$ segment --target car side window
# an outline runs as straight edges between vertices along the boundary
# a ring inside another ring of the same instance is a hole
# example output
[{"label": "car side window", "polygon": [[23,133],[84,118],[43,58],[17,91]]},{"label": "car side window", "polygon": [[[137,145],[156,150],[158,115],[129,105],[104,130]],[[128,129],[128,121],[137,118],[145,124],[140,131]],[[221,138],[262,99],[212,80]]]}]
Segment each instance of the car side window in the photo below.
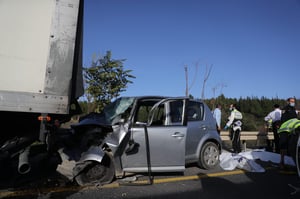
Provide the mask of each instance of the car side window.
[{"label": "car side window", "polygon": [[190,101],[188,105],[187,113],[188,119],[188,121],[199,121],[203,120],[204,111],[204,107],[202,103],[200,102],[198,102]]},{"label": "car side window", "polygon": [[151,124],[151,126],[160,126],[165,125],[165,107],[163,103],[162,105],[160,105],[153,116],[153,120]]},{"label": "car side window", "polygon": [[[157,100],[149,100],[145,99],[147,100],[140,101],[137,106],[137,108],[134,114],[135,114],[134,118],[134,122],[141,122],[146,123],[148,120],[149,113],[152,108],[157,102]],[[157,114],[161,114],[162,111],[163,113],[163,110],[159,110],[160,113]],[[157,115],[156,117],[162,117],[161,115]],[[158,108],[161,109],[161,107]],[[158,121],[157,121],[158,123],[160,122]]]},{"label": "car side window", "polygon": [[147,122],[149,111],[151,108],[151,107],[143,105],[141,106],[139,106],[136,116],[136,121],[143,122]]},{"label": "car side window", "polygon": [[183,102],[181,101],[172,101],[174,102],[170,102],[170,115],[171,123],[181,123],[182,121],[182,112]]},{"label": "car side window", "polygon": [[152,126],[173,126],[184,125],[182,124],[183,120],[183,101],[181,100],[172,100],[174,101],[169,101],[160,105],[155,111],[153,115]]}]

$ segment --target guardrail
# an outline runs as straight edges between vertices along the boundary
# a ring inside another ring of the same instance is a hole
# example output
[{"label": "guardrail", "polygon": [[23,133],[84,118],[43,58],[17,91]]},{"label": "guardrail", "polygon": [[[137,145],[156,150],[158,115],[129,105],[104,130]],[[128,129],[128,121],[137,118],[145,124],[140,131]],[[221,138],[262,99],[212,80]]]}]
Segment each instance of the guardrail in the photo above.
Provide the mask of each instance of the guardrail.
[{"label": "guardrail", "polygon": [[[240,137],[241,143],[242,141],[244,151],[245,151],[247,146],[246,147],[247,141],[257,141],[255,142],[262,141],[269,141],[270,145],[273,146],[273,141],[274,139],[273,132],[267,132],[249,131],[242,131]],[[230,141],[230,135],[229,131],[221,131],[220,135],[223,142],[224,141]]]}]

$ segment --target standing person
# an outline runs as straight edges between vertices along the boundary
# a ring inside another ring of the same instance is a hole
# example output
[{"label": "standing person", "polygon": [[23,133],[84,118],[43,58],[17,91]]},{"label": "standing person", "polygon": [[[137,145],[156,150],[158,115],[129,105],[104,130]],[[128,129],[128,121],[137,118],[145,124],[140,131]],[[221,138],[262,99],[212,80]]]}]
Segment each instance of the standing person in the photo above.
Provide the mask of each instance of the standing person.
[{"label": "standing person", "polygon": [[[287,105],[283,108],[282,112],[281,121],[281,125],[278,131],[279,135],[280,155],[280,168],[282,168],[282,170],[285,166],[284,159],[285,155],[287,155],[289,139],[289,134],[291,133],[291,129],[289,126],[291,122],[294,123],[294,121],[293,119],[297,119],[297,111],[295,108],[295,98],[291,97],[287,99]],[[297,120],[295,120],[296,123]]]},{"label": "standing person", "polygon": [[229,118],[228,116],[228,121],[223,129],[226,130],[229,128],[230,128],[230,133],[232,142],[233,152],[233,153],[237,153],[241,152],[240,134],[241,130],[242,123],[241,121],[243,117],[241,112],[238,109],[236,104],[231,104],[230,106],[230,110],[231,112]]},{"label": "standing person", "polygon": [[275,154],[276,153],[280,153],[279,146],[279,139],[278,128],[280,127],[281,123],[281,116],[282,112],[279,105],[278,104],[274,104],[274,110],[269,113],[268,114],[264,119],[264,120],[269,123],[270,121],[272,125],[272,130],[274,137]]},{"label": "standing person", "polygon": [[217,104],[216,107],[213,112],[213,117],[214,117],[216,121],[217,129],[217,130],[220,135],[221,129],[221,105],[219,104]]},{"label": "standing person", "polygon": [[282,113],[281,122],[283,123],[288,120],[290,119],[297,118],[298,112],[295,108],[295,100],[296,102],[295,98],[291,97],[287,99],[287,105],[283,108]]}]

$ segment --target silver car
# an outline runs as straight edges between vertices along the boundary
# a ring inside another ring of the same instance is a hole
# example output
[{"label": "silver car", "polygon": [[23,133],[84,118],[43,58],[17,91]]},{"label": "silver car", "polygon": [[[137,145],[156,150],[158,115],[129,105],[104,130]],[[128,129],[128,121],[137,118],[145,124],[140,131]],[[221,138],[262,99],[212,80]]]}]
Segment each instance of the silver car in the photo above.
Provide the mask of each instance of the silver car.
[{"label": "silver car", "polygon": [[[127,172],[133,173],[142,172],[183,172],[187,164],[192,163],[197,163],[201,169],[211,169],[216,167],[219,163],[219,156],[222,150],[221,139],[216,128],[216,122],[209,108],[204,102],[183,97],[141,96],[137,97],[122,97],[117,99],[105,108],[103,112],[95,120],[95,114],[92,119],[100,126],[111,127],[111,131],[107,131],[101,146],[101,156],[94,157],[95,151],[99,151],[99,147],[93,147],[85,153],[88,154],[81,157],[81,162],[92,160],[97,161],[103,166],[99,169],[99,177],[107,176],[102,179],[109,181],[113,179],[113,176],[118,177],[122,176]],[[78,176],[79,180],[88,179],[87,174],[83,172]],[[90,120],[83,120],[81,125],[91,125]],[[94,171],[93,178],[97,178],[98,174]],[[102,158],[104,153],[110,158]]]}]

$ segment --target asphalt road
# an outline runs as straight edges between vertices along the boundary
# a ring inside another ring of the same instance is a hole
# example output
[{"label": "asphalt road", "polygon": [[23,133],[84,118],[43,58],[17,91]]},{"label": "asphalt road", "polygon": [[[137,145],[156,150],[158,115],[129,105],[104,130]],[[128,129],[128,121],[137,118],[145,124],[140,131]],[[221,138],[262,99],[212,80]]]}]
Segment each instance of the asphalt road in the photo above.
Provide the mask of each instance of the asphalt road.
[{"label": "asphalt road", "polygon": [[150,198],[154,199],[165,198],[179,199],[186,198],[196,198],[207,199],[226,198],[235,199],[239,198],[248,199],[264,199],[268,198],[277,199],[300,199],[300,190],[296,193],[292,194],[294,190],[289,184],[300,188],[300,179],[297,174],[295,168],[291,167],[283,171],[278,168],[274,163],[257,161],[267,170],[264,172],[247,172],[243,170],[237,169],[230,171],[225,171],[220,168],[208,172],[200,169],[193,165],[189,165],[184,173],[166,174],[156,175],[152,176],[153,183],[149,185],[149,177],[147,174],[141,175],[130,175],[126,178],[117,180],[110,184],[104,185],[94,185],[83,187],[78,186],[62,176],[55,174],[50,177],[43,179],[42,178],[34,183],[30,183],[18,188],[9,188],[1,189],[0,194],[0,198],[37,198],[54,199],[62,198],[79,199],[96,198],[109,199]]}]

